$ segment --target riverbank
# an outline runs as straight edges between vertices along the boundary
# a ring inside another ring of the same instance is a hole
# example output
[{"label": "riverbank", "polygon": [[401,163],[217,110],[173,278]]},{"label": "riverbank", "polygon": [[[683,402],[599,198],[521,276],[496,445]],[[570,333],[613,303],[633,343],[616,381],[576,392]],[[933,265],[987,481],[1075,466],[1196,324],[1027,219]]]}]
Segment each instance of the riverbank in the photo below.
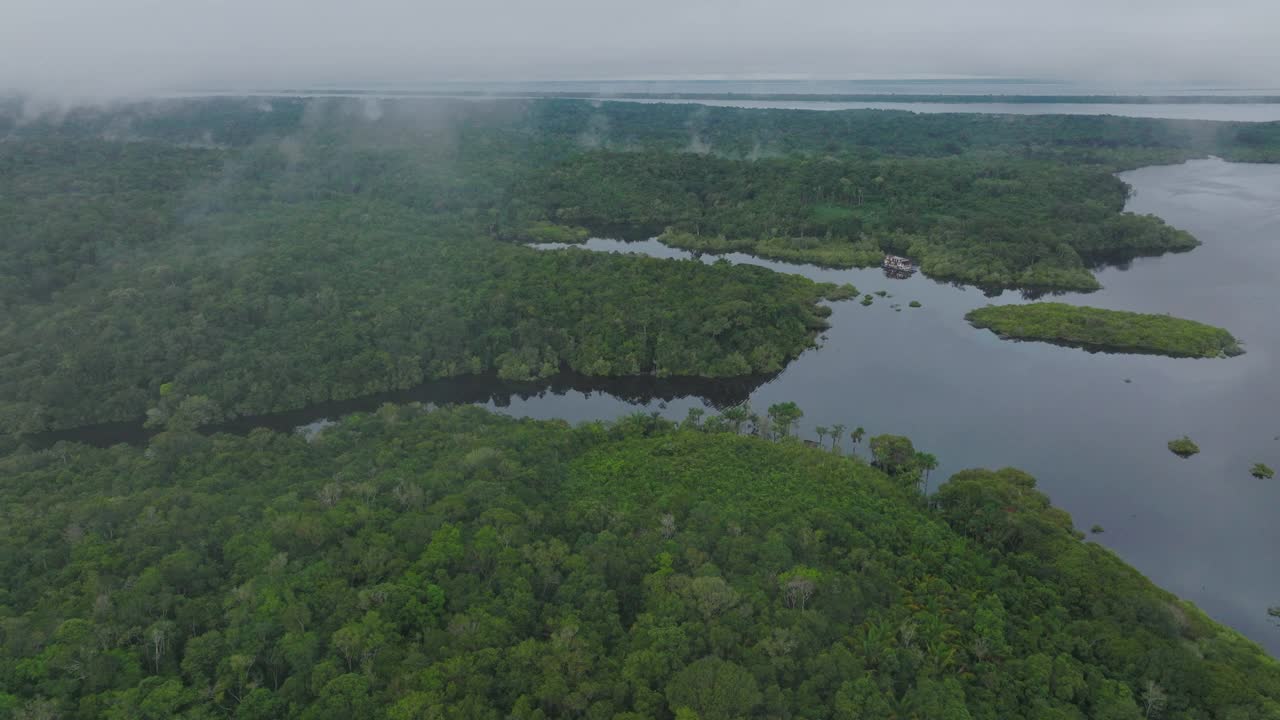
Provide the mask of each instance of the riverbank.
[{"label": "riverbank", "polygon": [[[773,432],[774,441],[738,435],[732,418],[692,417],[679,425],[644,415],[582,425],[516,420],[470,408],[440,410],[387,406],[375,413],[351,416],[308,437],[262,431],[243,437],[164,433],[148,449],[64,447],[56,454],[18,454],[0,459],[0,571],[6,576],[5,605],[23,636],[0,661],[0,668],[24,678],[0,698],[39,698],[42,708],[136,717],[217,714],[225,699],[201,690],[220,676],[230,697],[270,718],[287,706],[322,716],[385,706],[414,715],[431,706],[486,716],[511,715],[541,703],[569,706],[588,692],[598,715],[661,717],[694,703],[705,717],[817,714],[826,718],[862,706],[879,718],[898,701],[943,709],[939,717],[975,714],[1030,717],[1049,709],[1070,717],[1101,708],[1115,717],[1139,717],[1138,694],[1151,681],[1194,671],[1195,682],[1166,682],[1170,703],[1202,716],[1229,705],[1253,717],[1280,700],[1280,665],[1254,644],[1163,589],[1085,535],[1018,469],[956,472],[927,504],[919,493],[920,466],[878,458],[877,466]],[[65,682],[67,656],[91,668],[125,666],[131,672],[104,672],[92,682]],[[1068,693],[1046,693],[1042,674],[1010,671],[1025,666],[1053,672]],[[431,679],[452,674],[472,681],[463,692],[441,691]],[[815,659],[822,671],[778,660],[784,657]],[[706,676],[735,691],[706,694]],[[626,638],[659,638],[640,650]],[[879,668],[880,683],[866,682],[865,669]]]}]

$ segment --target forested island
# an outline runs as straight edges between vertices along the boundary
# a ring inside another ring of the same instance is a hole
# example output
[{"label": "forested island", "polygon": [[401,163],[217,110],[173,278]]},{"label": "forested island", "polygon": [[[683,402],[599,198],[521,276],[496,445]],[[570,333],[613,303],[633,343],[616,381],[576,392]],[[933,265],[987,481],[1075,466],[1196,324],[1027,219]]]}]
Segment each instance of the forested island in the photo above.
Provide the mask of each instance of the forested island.
[{"label": "forested island", "polygon": [[436,411],[389,405],[307,436],[259,431],[243,436],[164,432],[144,448],[67,445],[0,458],[0,717],[125,718],[549,718],[1013,718],[1265,718],[1280,704],[1280,666],[1251,643],[1146,580],[1109,551],[1090,541],[1017,469],[958,472],[927,500],[920,488],[930,459],[897,436],[873,436],[869,459],[803,445],[785,427],[800,409],[774,407],[772,425],[743,409],[675,424],[641,414],[608,424],[520,421],[468,407]]},{"label": "forested island", "polygon": [[749,267],[531,251],[518,241],[583,239],[591,230],[625,238],[657,235],[685,248],[728,250],[841,266],[874,264],[887,252],[910,255],[932,277],[999,288],[1096,288],[1093,263],[1194,248],[1196,240],[1152,217],[1123,213],[1127,190],[1114,171],[1212,154],[1237,160],[1280,159],[1280,124],[1153,121],[1118,117],[931,115],[876,111],[805,112],[576,101],[318,100],[276,98],[177,100],[78,108],[43,115],[20,98],[0,102],[0,422],[4,432],[28,432],[149,416],[153,426],[187,427],[413,386],[425,380],[492,372],[509,379],[540,378],[564,369],[590,376],[728,377],[775,372],[812,345],[828,311],[818,302],[851,292]]},{"label": "forested island", "polygon": [[974,327],[988,329],[1005,339],[1042,341],[1097,351],[1152,354],[1189,358],[1217,358],[1235,356],[1244,352],[1237,340],[1226,330],[1202,323],[1166,315],[1137,313],[1058,303],[1039,302],[1019,305],[988,306],[970,311],[965,317]]}]

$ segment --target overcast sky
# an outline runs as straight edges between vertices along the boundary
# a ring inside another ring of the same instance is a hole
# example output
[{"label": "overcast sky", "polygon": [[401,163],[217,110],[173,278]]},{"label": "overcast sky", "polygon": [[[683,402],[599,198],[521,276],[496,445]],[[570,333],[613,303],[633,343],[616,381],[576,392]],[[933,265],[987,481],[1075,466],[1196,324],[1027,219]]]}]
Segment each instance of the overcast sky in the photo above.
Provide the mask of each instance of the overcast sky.
[{"label": "overcast sky", "polygon": [[460,79],[586,79],[714,74],[805,74],[829,77],[947,74],[1054,77],[1089,82],[1176,81],[1280,85],[1280,0],[732,0],[465,0],[0,0],[0,89],[109,93],[197,87],[276,87],[328,83],[393,82]]}]

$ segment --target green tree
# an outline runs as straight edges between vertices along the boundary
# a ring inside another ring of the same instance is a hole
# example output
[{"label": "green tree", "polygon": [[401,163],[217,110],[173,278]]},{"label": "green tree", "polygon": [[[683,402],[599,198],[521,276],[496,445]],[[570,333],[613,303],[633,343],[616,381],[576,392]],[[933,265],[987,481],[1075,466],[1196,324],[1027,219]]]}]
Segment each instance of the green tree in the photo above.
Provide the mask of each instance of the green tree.
[{"label": "green tree", "polygon": [[832,452],[835,453],[840,453],[840,448],[846,426],[838,423],[831,426]]},{"label": "green tree", "polygon": [[864,428],[858,425],[850,434],[850,437],[852,445],[851,452],[855,454],[857,447],[861,442],[865,436],[866,432]]},{"label": "green tree", "polygon": [[741,434],[743,425],[750,419],[751,415],[750,409],[745,405],[734,405],[723,410],[721,414],[731,425],[735,434]]},{"label": "green tree", "polygon": [[870,677],[864,676],[854,680],[845,680],[835,696],[835,717],[839,720],[869,720],[873,718],[888,718],[893,716],[894,701],[891,693],[887,695],[878,687]]},{"label": "green tree", "polygon": [[781,437],[789,437],[792,426],[803,417],[803,411],[793,402],[785,402],[772,405],[768,408],[768,414]]},{"label": "green tree", "polygon": [[707,657],[696,661],[679,671],[667,685],[666,694],[669,706],[675,711],[686,708],[695,712],[700,720],[732,720],[746,716],[761,702],[762,698],[755,679],[746,669],[732,662],[715,657]]},{"label": "green tree", "polygon": [[916,465],[923,473],[923,490],[924,494],[928,494],[928,485],[931,472],[938,467],[938,460],[936,456],[930,453],[922,452],[917,452],[915,456]]},{"label": "green tree", "polygon": [[362,674],[345,674],[336,677],[326,683],[320,691],[318,700],[305,715],[309,720],[362,720],[375,716],[378,710],[370,694],[368,679]]},{"label": "green tree", "polygon": [[891,475],[912,474],[916,469],[916,452],[911,440],[907,437],[894,435],[883,434],[870,438],[869,445],[873,459],[873,464]]}]

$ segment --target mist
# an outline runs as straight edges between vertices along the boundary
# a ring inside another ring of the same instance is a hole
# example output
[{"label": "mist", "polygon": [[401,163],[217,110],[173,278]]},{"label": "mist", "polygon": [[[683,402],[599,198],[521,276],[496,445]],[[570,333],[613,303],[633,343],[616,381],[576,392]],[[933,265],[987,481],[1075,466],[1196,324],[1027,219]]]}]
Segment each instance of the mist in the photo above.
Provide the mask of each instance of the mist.
[{"label": "mist", "polygon": [[319,0],[171,0],[9,0],[0,16],[0,90],[103,96],[201,89],[276,89],[326,85],[403,84],[456,80],[602,79],[707,76],[881,77],[911,75],[1038,77],[1122,85],[1180,82],[1244,86],[1273,81],[1280,72],[1280,44],[1273,42],[1280,23],[1280,4],[1269,0],[1128,0],[1029,1],[1025,0],[905,0],[889,3],[800,0],[788,3],[740,0],[622,2],[577,0],[440,2]]}]

